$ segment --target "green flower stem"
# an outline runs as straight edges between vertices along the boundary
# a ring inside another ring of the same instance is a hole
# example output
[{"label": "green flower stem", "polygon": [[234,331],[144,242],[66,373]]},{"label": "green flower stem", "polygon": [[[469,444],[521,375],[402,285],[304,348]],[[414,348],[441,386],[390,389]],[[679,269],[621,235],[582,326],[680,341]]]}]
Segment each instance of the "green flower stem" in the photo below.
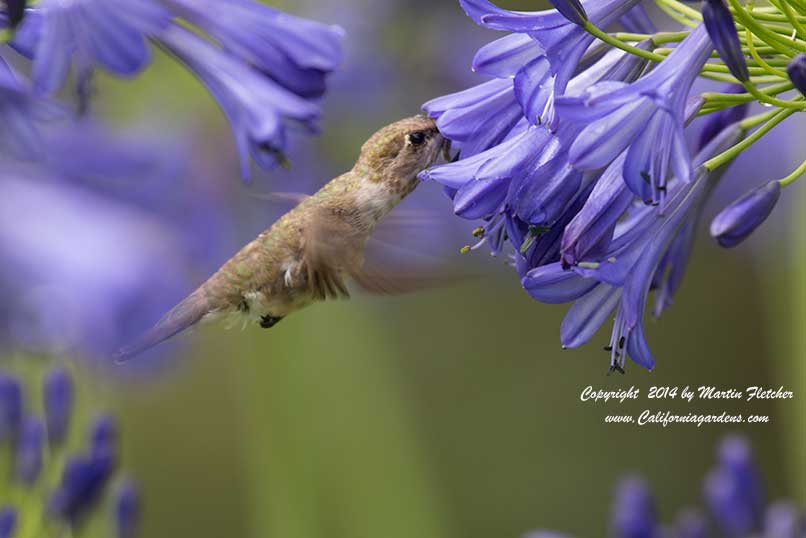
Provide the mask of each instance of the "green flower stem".
[{"label": "green flower stem", "polygon": [[754,45],[751,31],[746,29],[746,36],[749,52],[755,61],[771,74],[787,78],[786,72],[781,70],[776,69],[771,66],[764,60],[760,56]]},{"label": "green flower stem", "polygon": [[774,5],[783,13],[794,28],[801,39],[806,39],[806,31],[796,15],[790,6],[786,1],[772,0],[768,0]]},{"label": "green flower stem", "polygon": [[664,5],[684,16],[695,21],[702,21],[702,14],[697,10],[677,0],[656,0],[656,3],[660,6]]},{"label": "green flower stem", "polygon": [[746,138],[724,152],[705,162],[703,167],[711,171],[731,161],[743,151],[752,145],[780,123],[797,111],[793,108],[785,108],[743,120],[740,125],[743,130],[748,130],[761,121],[767,120],[761,127]]},{"label": "green flower stem", "polygon": [[[651,61],[659,62],[664,60],[666,56],[661,54],[644,50],[629,44],[602,30],[597,27],[590,21],[586,21],[584,26],[585,30],[606,43],[637,56],[647,59]],[[733,76],[728,75],[729,71],[725,65],[708,64],[703,67],[702,77],[717,81],[731,83],[739,83]],[[778,82],[781,77],[774,77],[761,75],[750,79],[755,83],[760,84],[774,82]]]},{"label": "green flower stem", "polygon": [[785,187],[793,183],[803,175],[806,171],[806,160],[801,165],[796,168],[793,172],[783,178],[778,180],[781,186],[781,187]]},{"label": "green flower stem", "polygon": [[[727,0],[734,9],[735,16],[742,25],[752,32],[768,45],[773,47],[783,54],[792,55],[792,51],[806,51],[806,44],[801,42],[783,37],[757,21],[738,3],[738,0]],[[672,0],[663,0],[667,2]]]},{"label": "green flower stem", "polygon": [[[751,102],[756,99],[751,93],[740,93],[734,94],[728,93],[706,92],[701,95],[707,103],[730,103],[731,105]],[[758,91],[766,95],[777,95],[793,89],[794,85],[788,81],[758,89]]]},{"label": "green flower stem", "polygon": [[750,82],[748,82],[743,84],[746,90],[758,100],[761,102],[782,108],[790,108],[798,110],[802,110],[806,108],[806,104],[799,100],[787,101],[772,97],[761,92]]},{"label": "green flower stem", "polygon": [[660,9],[668,16],[679,23],[692,28],[696,26],[697,22],[687,18],[683,15],[673,9],[661,1],[657,0],[657,4]]},{"label": "green flower stem", "polygon": [[660,45],[672,42],[680,42],[690,33],[682,30],[681,32],[660,32],[653,34],[647,34],[620,32],[613,33],[612,36],[622,41],[639,42],[649,39],[656,45]]}]

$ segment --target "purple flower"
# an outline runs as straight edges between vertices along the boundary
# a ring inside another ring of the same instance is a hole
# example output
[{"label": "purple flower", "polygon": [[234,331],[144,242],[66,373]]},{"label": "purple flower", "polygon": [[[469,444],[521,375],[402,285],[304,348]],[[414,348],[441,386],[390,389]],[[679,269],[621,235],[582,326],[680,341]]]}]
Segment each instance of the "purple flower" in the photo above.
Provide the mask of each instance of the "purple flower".
[{"label": "purple flower", "polygon": [[169,0],[168,4],[174,12],[203,29],[230,53],[265,74],[293,93],[306,98],[319,97],[325,93],[325,76],[336,69],[342,60],[341,41],[345,33],[340,27],[327,25],[290,15],[251,0],[233,0],[223,3],[218,0]]},{"label": "purple flower", "polygon": [[[0,180],[4,194],[0,206],[0,252],[5,263],[0,268],[0,341],[15,349],[70,353],[107,364],[110,353],[142,329],[169,304],[187,292],[188,272],[199,263],[220,260],[222,241],[221,232],[227,228],[220,208],[203,182],[192,185],[177,163],[183,160],[182,156],[133,136],[124,138],[88,125],[76,124],[67,132],[48,137],[48,161],[24,165],[4,160]],[[193,200],[179,194],[193,187]],[[121,237],[126,237],[127,249],[119,249]],[[18,282],[27,282],[21,291]],[[36,217],[47,213],[47,220]]]},{"label": "purple flower", "polygon": [[4,126],[0,139],[0,149],[19,159],[29,160],[41,157],[43,145],[38,124],[44,121],[52,120],[62,116],[63,109],[54,102],[31,94],[26,85],[3,58],[0,58],[0,120]]},{"label": "purple flower", "polygon": [[[749,103],[745,103],[708,114],[705,118],[704,124],[699,134],[697,146],[698,150],[704,147],[720,133],[724,128],[745,118],[749,110]],[[740,93],[744,92],[743,86],[736,84],[730,84],[721,90],[727,93]]]},{"label": "purple flower", "polygon": [[719,527],[727,536],[742,536],[762,529],[763,498],[760,478],[753,462],[750,447],[746,440],[740,437],[728,437],[721,444],[718,451],[718,464],[705,479],[704,490],[705,499]]},{"label": "purple flower", "polygon": [[94,420],[91,426],[89,439],[90,449],[93,455],[104,454],[112,458],[113,463],[116,458],[118,451],[118,428],[116,420],[111,415],[103,415]]},{"label": "purple flower", "polygon": [[151,55],[146,36],[160,31],[170,23],[171,15],[159,3],[151,0],[42,0],[24,22],[20,30],[22,33],[37,31],[33,52],[33,81],[36,90],[49,94],[61,88],[72,66],[74,70],[80,95],[85,101],[88,96],[90,79],[97,66],[119,76],[130,77],[141,71],[149,62]]},{"label": "purple flower", "polygon": [[[594,38],[591,34],[556,10],[541,12],[518,12],[501,9],[486,0],[460,0],[467,14],[477,23],[492,29],[526,34],[538,44],[546,61],[533,60],[524,64],[515,79],[515,91],[520,98],[528,119],[533,122],[539,113],[526,103],[524,96],[531,96],[533,101],[537,87],[550,88],[555,98],[563,95],[570,80],[576,71],[579,62]],[[590,22],[600,27],[607,26],[636,4],[638,0],[606,0],[584,2],[580,8],[587,12]],[[505,61],[511,66],[512,59],[528,57],[538,50],[530,46],[524,38],[507,40],[499,40],[493,50],[485,52],[486,62],[496,64]],[[543,116],[549,125],[556,127],[557,119],[549,109]],[[572,18],[575,10],[572,6],[563,6]],[[478,56],[473,64],[478,68],[482,62]]]},{"label": "purple flower", "polygon": [[463,91],[434,99],[423,105],[423,109],[432,117],[437,118],[437,125],[442,135],[448,138],[455,144],[451,147],[461,150],[462,157],[466,158],[486,150],[502,142],[523,118],[522,109],[514,94],[512,81],[508,79],[495,79]]},{"label": "purple flower", "polygon": [[0,506],[0,538],[13,538],[13,534],[15,530],[17,519],[16,511],[11,506]]},{"label": "purple flower", "polygon": [[141,514],[141,504],[140,491],[131,480],[125,480],[118,488],[115,493],[114,506],[114,520],[116,531],[115,538],[133,538],[137,535]]},{"label": "purple flower", "polygon": [[806,54],[801,53],[794,57],[787,65],[787,73],[791,81],[798,90],[806,97]]},{"label": "purple flower", "polygon": [[0,372],[0,443],[10,440],[14,440],[18,435],[22,420],[23,407],[22,388],[20,384],[15,378]]},{"label": "purple flower", "polygon": [[74,405],[74,386],[72,378],[67,369],[61,367],[48,371],[43,384],[43,398],[48,440],[50,444],[58,446],[64,443],[70,423]]},{"label": "purple flower", "polygon": [[658,517],[653,499],[649,491],[647,483],[639,477],[627,477],[620,482],[616,489],[614,501],[611,511],[611,535],[615,538],[653,538],[656,534],[656,528],[658,524]]},{"label": "purple flower", "polygon": [[45,435],[44,427],[40,419],[33,417],[28,417],[23,421],[20,431],[19,437],[16,444],[14,460],[15,475],[17,479],[26,484],[31,485],[38,479],[43,465],[43,454]]},{"label": "purple flower", "polygon": [[101,497],[114,469],[114,461],[110,454],[104,452],[85,456],[72,456],[66,463],[58,486],[55,492],[51,495],[48,506],[48,512],[52,516],[74,525],[83,518]]},{"label": "purple flower", "polygon": [[[767,538],[800,538],[806,530],[806,515],[789,501],[779,501],[768,506],[765,512],[760,486],[760,477],[752,460],[749,445],[745,439],[740,437],[727,437],[720,446],[716,468],[705,478],[706,503],[712,517],[721,532],[715,533],[709,528],[708,519],[696,509],[687,508],[679,514],[673,527],[662,526],[657,515],[655,504],[645,481],[641,477],[629,476],[621,480],[616,489],[610,515],[610,535],[614,538],[704,538],[711,536],[735,537],[760,536]],[[554,532],[541,530],[527,533],[524,538],[547,538],[565,536]]]},{"label": "purple flower", "polygon": [[174,25],[160,34],[159,41],[198,76],[217,100],[233,127],[241,162],[241,172],[244,179],[249,179],[249,155],[261,166],[270,168],[283,161],[286,147],[286,129],[291,121],[314,133],[320,112],[316,105],[289,91],[227,53],[189,31]]},{"label": "purple flower", "polygon": [[780,196],[781,190],[780,183],[776,180],[772,180],[747,193],[721,211],[714,219],[711,224],[710,232],[720,245],[727,248],[736,246],[749,236],[752,232],[766,220],[773,210]]},{"label": "purple flower", "polygon": [[[39,523],[43,515],[48,518],[47,525],[56,534],[62,534],[82,523],[101,502],[108,484],[113,480],[118,461],[118,430],[114,419],[106,414],[93,421],[84,451],[66,453],[63,445],[47,449],[45,424],[39,417],[28,416],[20,420],[11,444],[12,474],[0,478],[9,482],[0,484],[0,488],[8,498],[24,502],[16,506],[12,505],[0,510],[0,538],[12,534],[16,509],[20,509],[23,521]],[[119,537],[134,538],[136,529],[138,493],[128,480],[115,496],[114,521]],[[64,384],[67,379],[72,393],[72,383],[61,368],[57,367],[46,374],[44,384],[46,393],[49,387],[57,386],[59,394],[64,395]],[[13,375],[0,372],[0,419],[4,410],[3,397],[8,380],[19,387],[19,383]],[[83,423],[85,419],[81,412],[87,405],[77,410],[76,422]],[[22,410],[21,395],[14,407]],[[57,484],[51,482],[58,477]]]},{"label": "purple flower", "polygon": [[604,82],[591,86],[580,95],[557,97],[555,104],[561,117],[574,122],[585,122],[585,126],[570,148],[570,161],[576,167],[583,170],[599,169],[606,166],[626,149],[627,154],[623,170],[625,180],[635,194],[648,203],[661,203],[665,197],[667,172],[670,165],[675,175],[683,181],[690,181],[691,165],[683,134],[686,102],[690,88],[712,49],[706,30],[701,24],[690,34],[660,66],[634,83]]},{"label": "purple flower", "polygon": [[[718,179],[719,174],[710,174],[700,166],[691,184],[675,179],[670,185],[668,211],[659,217],[654,208],[647,206],[635,206],[622,217],[593,202],[587,218],[592,222],[585,233],[592,236],[584,244],[595,245],[587,251],[598,256],[583,263],[574,257],[566,257],[566,261],[577,261],[572,270],[584,278],[592,278],[602,284],[580,299],[569,311],[561,327],[561,339],[564,347],[577,347],[587,342],[616,307],[615,321],[608,350],[611,354],[611,368],[622,371],[627,356],[640,365],[652,370],[655,363],[643,332],[643,318],[648,294],[653,284],[664,288],[658,296],[657,313],[667,306],[679,284],[688,259],[692,238],[691,231],[701,212],[703,203]],[[698,165],[736,141],[741,133],[737,126],[725,131],[700,152],[695,161]],[[611,198],[618,198],[618,186],[610,186]],[[578,239],[579,220],[569,231]],[[606,247],[598,246],[607,242],[610,228],[614,229],[612,239]],[[611,175],[610,185],[615,185]]]},{"label": "purple flower", "polygon": [[704,0],[702,7],[703,21],[710,37],[720,57],[727,66],[734,77],[741,82],[747,82],[749,78],[749,73],[733,17],[724,0]]}]

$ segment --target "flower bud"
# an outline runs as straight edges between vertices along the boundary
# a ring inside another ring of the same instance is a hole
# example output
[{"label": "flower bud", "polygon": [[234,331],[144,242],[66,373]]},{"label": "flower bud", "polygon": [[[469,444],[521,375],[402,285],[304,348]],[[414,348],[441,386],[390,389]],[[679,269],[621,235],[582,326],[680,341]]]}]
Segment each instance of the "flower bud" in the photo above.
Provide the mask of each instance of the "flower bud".
[{"label": "flower bud", "polygon": [[579,0],[550,0],[550,2],[554,8],[570,21],[582,27],[588,19],[587,13]]},{"label": "flower bud", "polygon": [[801,53],[794,57],[789,63],[787,67],[787,73],[791,81],[800,92],[802,94],[806,96],[806,54]]},{"label": "flower bud", "polygon": [[612,535],[617,538],[636,538],[652,536],[658,522],[657,514],[652,497],[644,480],[638,477],[628,477],[620,482],[617,488],[611,515]]},{"label": "flower bud", "polygon": [[724,0],[704,0],[702,6],[703,21],[713,44],[722,60],[735,78],[742,82],[749,81],[749,73],[741,46],[733,17]]},{"label": "flower bud", "polygon": [[15,529],[17,517],[15,510],[9,506],[0,507],[0,538],[11,538]]},{"label": "flower bud", "polygon": [[58,445],[62,444],[66,437],[74,403],[74,388],[72,379],[68,371],[63,368],[57,368],[52,370],[46,375],[43,388],[43,394],[45,417],[48,439],[51,444]]},{"label": "flower bud", "polygon": [[770,215],[780,196],[781,189],[779,181],[773,180],[746,194],[722,210],[711,223],[710,232],[720,245],[726,248],[731,248],[742,242],[747,237]]},{"label": "flower bud", "polygon": [[119,488],[115,495],[114,516],[117,538],[134,538],[137,534],[137,530],[139,525],[141,508],[140,493],[132,481],[126,480]]},{"label": "flower bud", "polygon": [[69,459],[65,464],[59,486],[49,499],[48,510],[50,515],[74,524],[92,508],[101,496],[114,468],[114,463],[109,453],[94,453],[89,456],[76,456]]},{"label": "flower bud", "polygon": [[22,397],[22,389],[20,383],[13,377],[0,373],[0,442],[16,438],[21,424],[23,404]]},{"label": "flower bud", "polygon": [[22,482],[29,485],[33,484],[39,477],[43,465],[44,428],[40,419],[33,417],[28,417],[23,422],[20,433],[15,452],[14,465],[16,477]]}]

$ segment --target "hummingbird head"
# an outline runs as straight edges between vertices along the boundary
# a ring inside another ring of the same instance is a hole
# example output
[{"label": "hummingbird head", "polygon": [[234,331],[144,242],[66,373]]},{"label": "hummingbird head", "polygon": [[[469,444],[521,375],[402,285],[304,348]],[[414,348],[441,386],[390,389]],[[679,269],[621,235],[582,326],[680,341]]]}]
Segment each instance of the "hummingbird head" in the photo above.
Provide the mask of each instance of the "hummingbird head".
[{"label": "hummingbird head", "polygon": [[435,120],[424,116],[413,116],[393,123],[379,130],[363,145],[356,169],[371,181],[386,183],[403,196],[411,192],[418,183],[417,174],[432,165],[446,147],[447,141],[438,131]]}]

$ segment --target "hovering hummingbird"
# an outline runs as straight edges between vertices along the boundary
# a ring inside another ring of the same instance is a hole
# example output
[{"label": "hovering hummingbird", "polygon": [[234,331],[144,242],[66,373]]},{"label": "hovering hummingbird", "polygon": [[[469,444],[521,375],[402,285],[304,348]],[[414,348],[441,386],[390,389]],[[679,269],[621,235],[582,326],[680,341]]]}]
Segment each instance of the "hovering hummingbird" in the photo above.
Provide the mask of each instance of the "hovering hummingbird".
[{"label": "hovering hummingbird", "polygon": [[270,328],[293,312],[318,301],[349,296],[345,281],[347,276],[361,288],[372,293],[392,294],[406,291],[412,279],[398,278],[387,270],[379,270],[365,265],[365,247],[377,224],[417,186],[419,172],[434,164],[442,152],[448,158],[450,144],[439,132],[433,119],[416,115],[391,124],[379,130],[362,146],[359,158],[350,171],[332,180],[311,196],[307,197],[231,258],[208,280],[171,310],[134,344],[116,353],[117,361],[124,361],[154,346],[201,321],[230,316],[257,323],[264,328]]}]

